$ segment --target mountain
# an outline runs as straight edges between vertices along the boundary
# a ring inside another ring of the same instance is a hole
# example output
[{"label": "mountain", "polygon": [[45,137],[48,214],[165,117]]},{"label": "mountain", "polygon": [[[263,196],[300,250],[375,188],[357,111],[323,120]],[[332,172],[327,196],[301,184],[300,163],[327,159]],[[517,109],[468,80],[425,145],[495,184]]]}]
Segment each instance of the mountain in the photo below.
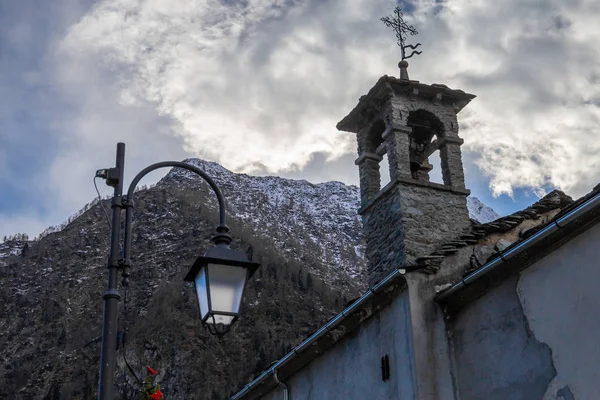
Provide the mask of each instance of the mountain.
[{"label": "mountain", "polygon": [[[136,191],[133,233],[131,283],[127,295],[127,308],[120,304],[119,330],[127,330],[127,340],[119,344],[115,382],[121,399],[138,399],[134,375],[127,372],[126,361],[140,377],[148,364],[158,371],[157,379],[168,399],[223,399],[238,389],[339,311],[364,289],[361,224],[357,215],[360,189],[337,182],[317,184],[274,177],[255,177],[232,173],[215,163],[192,159],[187,161],[207,172],[221,188],[227,201],[228,224],[234,239],[232,247],[244,250],[252,246],[254,259],[262,265],[249,283],[242,317],[229,334],[221,339],[211,336],[201,327],[193,286],[181,281],[194,259],[208,247],[217,222],[216,201],[205,182],[183,170],[171,170],[156,186]],[[11,237],[0,245],[0,346],[3,350],[0,379],[0,398],[53,400],[94,398],[98,378],[103,293],[106,283],[106,260],[109,244],[109,228],[101,207],[110,208],[109,200],[87,205],[62,227],[48,230],[39,240],[29,241],[22,235]],[[473,218],[492,217],[481,204],[469,199]]]},{"label": "mountain", "polygon": [[469,196],[467,199],[467,205],[470,217],[476,220],[481,223],[488,223],[500,218],[500,215],[498,214],[492,209],[481,202],[477,197],[473,197]]},{"label": "mountain", "polygon": [[[183,161],[197,166],[211,177],[223,191],[228,205],[229,214],[249,228],[253,236],[271,241],[281,254],[287,259],[303,261],[308,253],[320,261],[315,264],[306,264],[309,271],[333,287],[341,288],[347,285],[356,288],[355,282],[363,281],[364,260],[362,254],[364,246],[361,241],[361,221],[356,212],[359,207],[359,189],[355,186],[348,186],[340,182],[332,182],[313,184],[303,180],[294,180],[271,176],[259,177],[232,173],[217,163],[194,159],[188,159]],[[206,183],[193,173],[182,169],[173,169],[158,183],[156,187],[171,186],[202,191],[211,197],[212,193]],[[212,202],[208,205],[216,212],[216,203]]]},{"label": "mountain", "polygon": [[[295,180],[269,176],[263,177],[232,173],[217,163],[196,159],[186,159],[185,162],[197,167],[209,174],[226,194],[230,213],[245,224],[253,229],[253,234],[273,240],[278,248],[282,250],[286,257],[299,260],[307,253],[315,254],[321,263],[310,267],[310,272],[321,278],[330,285],[336,287],[340,284],[356,281],[364,282],[364,245],[362,241],[362,224],[357,212],[360,206],[360,189],[353,185],[348,186],[340,182],[329,182],[318,184],[313,184],[304,180]],[[180,169],[173,169],[159,182],[158,186],[169,185],[201,190],[209,193],[208,185],[192,172]],[[487,223],[499,218],[498,214],[475,197],[467,197],[467,204],[470,217],[482,223]],[[302,249],[292,248],[289,245],[291,238],[295,238],[302,245]]]}]

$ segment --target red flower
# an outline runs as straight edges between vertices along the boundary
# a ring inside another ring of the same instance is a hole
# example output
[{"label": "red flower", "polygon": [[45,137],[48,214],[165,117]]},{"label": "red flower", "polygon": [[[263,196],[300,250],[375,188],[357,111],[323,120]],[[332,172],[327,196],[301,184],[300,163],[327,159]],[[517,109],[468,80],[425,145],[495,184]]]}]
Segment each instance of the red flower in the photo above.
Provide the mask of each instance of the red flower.
[{"label": "red flower", "polygon": [[163,395],[159,388],[159,390],[158,390],[150,396],[154,400],[161,400],[163,399]]},{"label": "red flower", "polygon": [[149,366],[147,366],[147,372],[152,375],[156,375],[157,373],[156,371]]}]

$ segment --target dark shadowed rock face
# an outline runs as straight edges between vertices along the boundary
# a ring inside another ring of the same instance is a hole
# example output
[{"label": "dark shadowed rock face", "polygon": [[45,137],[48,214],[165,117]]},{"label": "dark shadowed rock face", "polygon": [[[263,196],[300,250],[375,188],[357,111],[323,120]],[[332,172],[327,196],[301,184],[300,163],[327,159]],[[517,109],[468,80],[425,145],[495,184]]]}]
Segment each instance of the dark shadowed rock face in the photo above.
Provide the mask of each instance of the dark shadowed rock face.
[{"label": "dark shadowed rock face", "polygon": [[[134,217],[133,262],[126,317],[121,303],[119,321],[120,331],[126,324],[128,332],[126,346],[119,345],[116,383],[120,399],[138,399],[136,381],[126,370],[124,356],[140,377],[148,364],[158,371],[157,379],[167,399],[223,399],[236,391],[343,308],[344,304],[365,288],[360,222],[356,215],[359,204],[358,188],[333,182],[318,185],[272,177],[259,178],[233,174],[216,164],[195,160],[188,160],[209,173],[221,187],[228,202],[229,225],[234,238],[233,247],[244,250],[252,245],[254,257],[262,265],[250,282],[244,301],[243,317],[230,333],[221,340],[209,335],[202,326],[192,285],[182,280],[192,262],[209,246],[217,221],[216,201],[206,185],[184,172],[172,171],[154,187],[136,192]],[[10,240],[0,245],[0,345],[3,355],[0,365],[0,398],[31,399],[93,399],[97,391],[103,294],[107,273],[105,266],[109,243],[109,229],[99,204],[76,214],[66,226],[35,241]]]}]

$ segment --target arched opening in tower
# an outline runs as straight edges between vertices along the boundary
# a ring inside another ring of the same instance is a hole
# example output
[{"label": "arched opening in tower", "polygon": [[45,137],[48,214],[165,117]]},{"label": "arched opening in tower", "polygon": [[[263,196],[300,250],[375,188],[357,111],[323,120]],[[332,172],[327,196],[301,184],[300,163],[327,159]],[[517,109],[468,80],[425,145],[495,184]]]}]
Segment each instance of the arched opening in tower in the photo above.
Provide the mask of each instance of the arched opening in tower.
[{"label": "arched opening in tower", "polygon": [[444,183],[442,178],[441,161],[439,153],[440,144],[445,132],[443,123],[432,113],[425,110],[420,109],[415,111],[410,112],[407,121],[407,125],[413,129],[410,135],[410,168],[413,179],[427,182]]}]

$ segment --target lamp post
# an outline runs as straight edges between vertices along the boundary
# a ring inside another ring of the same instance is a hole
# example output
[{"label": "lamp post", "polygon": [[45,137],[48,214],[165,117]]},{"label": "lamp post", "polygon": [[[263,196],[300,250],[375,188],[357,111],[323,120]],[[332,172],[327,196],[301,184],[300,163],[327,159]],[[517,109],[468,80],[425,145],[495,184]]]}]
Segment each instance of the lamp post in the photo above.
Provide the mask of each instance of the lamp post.
[{"label": "lamp post", "polygon": [[[150,172],[163,167],[179,167],[195,173],[205,180],[215,193],[219,204],[219,224],[212,240],[215,246],[206,251],[203,256],[198,257],[183,280],[195,282],[196,291],[202,323],[206,326],[211,334],[221,335],[227,332],[239,317],[240,307],[247,281],[257,269],[259,264],[251,262],[244,252],[230,249],[231,238],[225,219],[225,203],[221,191],[212,179],[204,172],[198,168],[182,162],[168,161],[150,165],[137,174],[131,183],[125,197],[123,197],[123,187],[125,143],[117,143],[116,167],[98,170],[95,176],[105,179],[107,184],[115,189],[111,203],[112,215],[110,255],[107,262],[108,274],[107,288],[104,294],[104,308],[102,332],[102,344],[100,364],[99,400],[113,400],[117,336],[117,310],[120,297],[117,285],[117,275],[121,270],[124,286],[128,286],[131,264],[130,256],[132,236],[131,232],[135,189],[140,180]],[[125,208],[125,223],[123,239],[123,254],[120,258],[121,232],[121,215]]]}]

